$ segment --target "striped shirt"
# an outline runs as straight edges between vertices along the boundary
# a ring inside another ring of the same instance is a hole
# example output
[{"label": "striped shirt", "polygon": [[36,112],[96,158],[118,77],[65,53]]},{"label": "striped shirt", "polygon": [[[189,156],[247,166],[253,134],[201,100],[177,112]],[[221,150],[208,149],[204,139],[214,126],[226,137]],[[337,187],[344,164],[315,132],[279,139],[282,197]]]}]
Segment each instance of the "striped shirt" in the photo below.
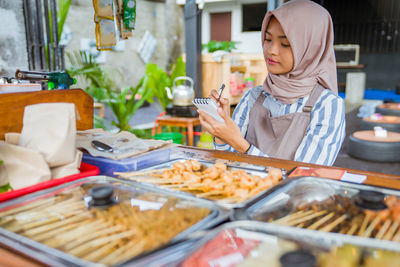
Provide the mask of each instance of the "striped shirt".
[{"label": "striped shirt", "polygon": [[[345,116],[344,103],[343,99],[336,95],[329,89],[325,89],[321,94],[314,106],[311,112],[310,123],[302,140],[295,154],[294,160],[311,163],[326,165],[333,165],[345,137]],[[284,104],[279,101],[263,90],[261,85],[252,89],[245,94],[237,106],[232,117],[235,122],[240,128],[242,136],[245,136],[249,125],[249,114],[259,95],[263,93],[266,97],[262,105],[269,109],[272,117],[280,116],[301,111],[310,96],[301,97],[297,102],[290,104]],[[268,157],[268,156],[252,144],[247,154]],[[218,144],[214,143],[214,148],[220,150],[238,152],[227,144]]]}]

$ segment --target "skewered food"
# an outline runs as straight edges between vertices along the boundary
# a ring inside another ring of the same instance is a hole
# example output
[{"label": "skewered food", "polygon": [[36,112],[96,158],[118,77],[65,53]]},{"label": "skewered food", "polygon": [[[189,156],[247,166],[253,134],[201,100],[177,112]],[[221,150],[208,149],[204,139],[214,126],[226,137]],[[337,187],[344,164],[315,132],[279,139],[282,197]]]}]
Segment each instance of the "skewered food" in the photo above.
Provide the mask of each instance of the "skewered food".
[{"label": "skewered food", "polygon": [[252,175],[241,169],[229,169],[224,163],[217,163],[210,167],[202,166],[197,160],[187,160],[183,162],[175,162],[171,168],[160,170],[150,170],[142,172],[122,173],[117,173],[120,177],[131,179],[142,182],[152,183],[172,189],[189,192],[199,197],[215,200],[220,200],[226,203],[230,203],[241,202],[250,198],[276,185],[282,178],[282,170],[275,168],[270,168],[266,177],[261,177],[257,175]]},{"label": "skewered food", "polygon": [[[400,267],[400,254],[396,252],[374,249],[364,248],[346,244],[339,247],[321,247],[309,242],[295,240],[283,239],[276,236],[258,232],[244,230],[237,228],[224,230],[193,253],[180,264],[180,267],[200,267],[217,266],[258,267],[306,266],[331,267],[362,267],[383,266]],[[285,265],[288,261],[289,257],[294,257],[295,264]]]},{"label": "skewered food", "polygon": [[178,234],[204,218],[210,213],[209,209],[195,206],[173,198],[168,198],[159,194],[151,193],[144,194],[138,191],[120,191],[118,198],[119,203],[109,206],[93,206],[88,209],[83,200],[88,197],[86,191],[91,188],[82,185],[80,190],[76,188],[51,197],[43,198],[25,205],[0,212],[0,226],[6,229],[88,261],[109,265],[119,263],[132,258],[144,252],[150,251],[166,243]]},{"label": "skewered food", "polygon": [[[324,201],[315,201],[305,204],[297,206],[294,210],[284,217],[280,216],[285,209],[275,212],[270,213],[269,215],[263,214],[258,215],[255,219],[260,220],[267,221],[278,224],[328,232],[333,232],[364,237],[372,237],[385,240],[400,241],[400,199],[392,195],[385,198],[384,201],[385,207],[377,210],[360,208],[357,204],[357,200],[351,198],[346,196],[336,195]],[[286,207],[289,211],[292,208]]]}]

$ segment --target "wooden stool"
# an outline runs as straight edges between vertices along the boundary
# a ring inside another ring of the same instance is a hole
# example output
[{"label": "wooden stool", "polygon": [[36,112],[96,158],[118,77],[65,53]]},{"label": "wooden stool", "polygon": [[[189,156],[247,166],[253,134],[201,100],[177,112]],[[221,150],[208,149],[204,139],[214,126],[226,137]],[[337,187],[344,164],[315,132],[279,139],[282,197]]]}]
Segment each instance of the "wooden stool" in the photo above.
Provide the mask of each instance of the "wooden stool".
[{"label": "wooden stool", "polygon": [[161,133],[161,130],[162,126],[167,126],[186,127],[188,130],[188,144],[189,146],[193,146],[193,142],[194,126],[200,125],[200,121],[199,117],[192,118],[184,117],[174,117],[169,115],[165,115],[157,119],[157,133]]}]

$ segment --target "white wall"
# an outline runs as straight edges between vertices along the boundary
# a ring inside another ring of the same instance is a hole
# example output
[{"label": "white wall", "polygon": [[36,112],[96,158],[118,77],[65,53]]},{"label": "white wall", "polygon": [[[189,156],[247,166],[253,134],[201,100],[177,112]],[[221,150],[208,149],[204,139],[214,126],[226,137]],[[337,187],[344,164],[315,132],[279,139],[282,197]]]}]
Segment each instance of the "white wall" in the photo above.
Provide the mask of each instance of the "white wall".
[{"label": "white wall", "polygon": [[4,1],[4,0],[0,2],[0,76],[5,76],[14,77],[16,69],[28,70],[28,58],[26,41],[25,30],[24,15],[22,6],[23,0]]},{"label": "white wall", "polygon": [[237,46],[236,52],[245,53],[262,53],[261,41],[260,32],[242,32],[242,11],[241,6],[243,3],[248,4],[253,3],[264,2],[266,1],[248,0],[244,0],[240,1],[232,1],[209,3],[205,3],[202,14],[202,44],[206,43],[210,41],[210,13],[232,12],[231,21],[231,40],[240,42]]}]

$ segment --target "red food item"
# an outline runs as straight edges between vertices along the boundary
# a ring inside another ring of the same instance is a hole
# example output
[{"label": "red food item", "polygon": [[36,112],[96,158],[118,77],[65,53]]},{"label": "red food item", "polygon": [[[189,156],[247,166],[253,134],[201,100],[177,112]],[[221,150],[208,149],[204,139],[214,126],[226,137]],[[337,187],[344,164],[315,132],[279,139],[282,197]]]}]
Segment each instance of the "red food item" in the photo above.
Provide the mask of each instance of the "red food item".
[{"label": "red food item", "polygon": [[181,264],[181,267],[205,267],[209,266],[216,267],[229,267],[234,266],[243,260],[248,254],[252,250],[261,242],[251,239],[245,239],[236,237],[235,230],[226,230],[221,232],[218,236],[207,243],[200,249],[195,252],[187,259]]}]

